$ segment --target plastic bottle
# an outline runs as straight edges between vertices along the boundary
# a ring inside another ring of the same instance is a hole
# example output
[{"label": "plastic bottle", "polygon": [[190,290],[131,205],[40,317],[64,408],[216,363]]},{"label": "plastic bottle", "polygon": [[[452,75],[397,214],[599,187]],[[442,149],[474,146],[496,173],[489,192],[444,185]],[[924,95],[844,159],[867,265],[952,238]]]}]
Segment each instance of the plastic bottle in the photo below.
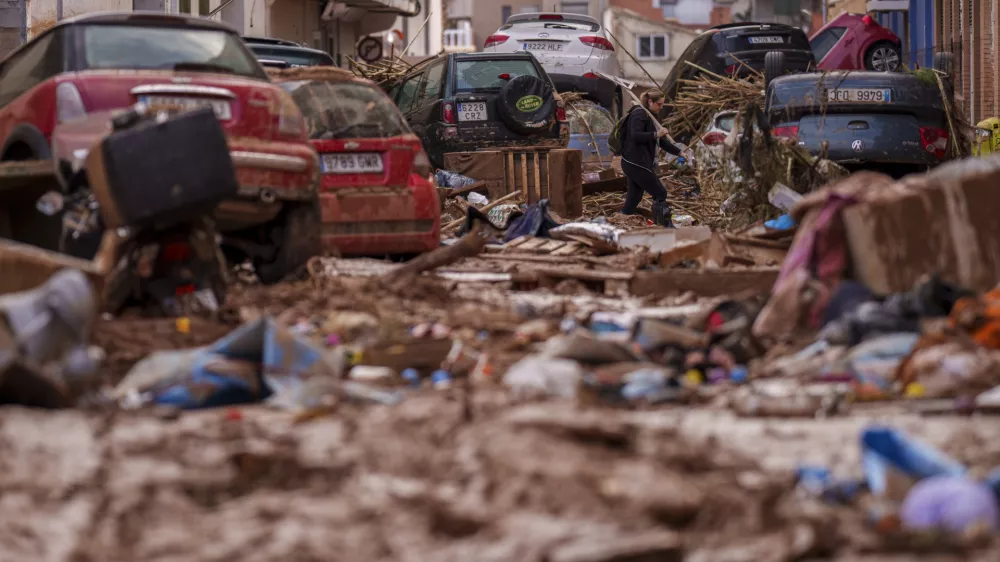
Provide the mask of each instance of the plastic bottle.
[{"label": "plastic bottle", "polygon": [[446,389],[452,387],[452,380],[451,376],[447,371],[441,370],[435,370],[431,377],[431,384],[437,389]]}]

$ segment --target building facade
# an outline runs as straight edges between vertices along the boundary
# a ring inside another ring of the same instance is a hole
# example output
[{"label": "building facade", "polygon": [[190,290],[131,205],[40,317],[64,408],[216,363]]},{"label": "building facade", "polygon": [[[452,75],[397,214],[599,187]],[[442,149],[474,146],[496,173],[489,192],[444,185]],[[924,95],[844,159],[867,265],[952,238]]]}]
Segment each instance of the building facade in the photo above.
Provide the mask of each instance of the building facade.
[{"label": "building facade", "polygon": [[641,13],[629,9],[613,6],[605,12],[604,25],[636,59],[638,63],[616,44],[616,53],[625,78],[643,87],[656,87],[661,84],[675,63],[677,58],[687,47],[697,34],[695,30],[668,21],[663,18],[653,19]]}]

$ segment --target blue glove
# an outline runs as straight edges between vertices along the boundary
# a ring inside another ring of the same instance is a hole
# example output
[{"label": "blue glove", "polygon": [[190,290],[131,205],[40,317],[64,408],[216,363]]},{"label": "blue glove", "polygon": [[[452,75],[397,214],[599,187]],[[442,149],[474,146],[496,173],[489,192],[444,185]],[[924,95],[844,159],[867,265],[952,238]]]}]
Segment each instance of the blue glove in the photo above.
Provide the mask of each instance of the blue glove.
[{"label": "blue glove", "polygon": [[676,159],[676,163],[679,165],[685,165],[687,162],[686,158],[682,156],[678,156]]}]

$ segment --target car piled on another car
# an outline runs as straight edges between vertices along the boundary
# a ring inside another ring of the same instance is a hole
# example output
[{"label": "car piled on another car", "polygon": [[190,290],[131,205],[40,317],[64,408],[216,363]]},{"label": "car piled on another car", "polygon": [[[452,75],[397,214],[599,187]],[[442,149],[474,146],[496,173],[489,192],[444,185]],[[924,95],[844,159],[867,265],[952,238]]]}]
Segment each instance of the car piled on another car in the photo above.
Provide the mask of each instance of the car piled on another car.
[{"label": "car piled on another car", "polygon": [[290,96],[270,81],[266,73],[233,29],[205,19],[159,14],[126,12],[86,15],[60,22],[14,52],[0,64],[0,157],[3,161],[51,159],[51,136],[56,125],[85,116],[92,112],[128,107],[140,102],[149,106],[176,109],[211,107],[224,128],[240,188],[238,198],[223,202],[215,213],[229,256],[251,258],[262,281],[273,282],[285,277],[318,251],[317,157],[307,138],[302,114]]},{"label": "car piled on another car", "polygon": [[544,69],[530,53],[509,54],[475,53],[471,54],[449,54],[430,59],[417,66],[392,89],[391,96],[424,146],[433,165],[442,169],[445,153],[475,151],[489,147],[543,146],[564,148],[569,140],[569,128],[565,109]]},{"label": "car piled on another car", "polygon": [[608,139],[615,125],[610,112],[598,105],[588,102],[578,102],[568,105],[567,110],[570,127],[570,140],[568,148],[580,150],[582,154],[583,172],[590,172],[597,171],[610,167],[612,162],[613,156],[608,145]]},{"label": "car piled on another car", "polygon": [[598,21],[588,16],[565,13],[526,13],[512,16],[492,35],[487,38],[484,45],[484,51],[494,53],[512,53],[524,51],[532,53],[543,66],[559,92],[581,92],[610,111],[615,121],[623,112],[625,97],[617,84],[601,77],[601,74],[618,78],[623,75],[613,44]]},{"label": "car piled on another car", "polygon": [[809,40],[820,70],[861,70],[894,72],[902,69],[901,41],[892,31],[880,25],[869,15],[845,13],[835,18],[822,28]]},{"label": "car piled on another car", "polygon": [[[774,136],[797,139],[799,145],[851,169],[878,169],[896,176],[925,170],[954,157],[947,112],[952,100],[942,98],[939,84],[933,74],[925,75],[860,71],[812,73],[781,77],[772,82],[766,93],[766,113]],[[950,64],[942,63],[939,68],[950,68]]]},{"label": "car piled on another car", "polygon": [[244,40],[263,66],[273,68],[290,68],[316,66],[331,66],[335,64],[333,58],[327,53],[319,50],[306,47],[285,40],[265,38],[243,37]]},{"label": "car piled on another car", "polygon": [[424,252],[440,246],[440,205],[430,163],[422,146],[391,99],[374,83],[357,77],[348,71],[331,67],[308,68],[271,71],[273,79],[291,95],[302,110],[308,125],[310,141],[319,153],[322,170],[320,193],[323,245],[326,250],[344,255],[404,255]]}]

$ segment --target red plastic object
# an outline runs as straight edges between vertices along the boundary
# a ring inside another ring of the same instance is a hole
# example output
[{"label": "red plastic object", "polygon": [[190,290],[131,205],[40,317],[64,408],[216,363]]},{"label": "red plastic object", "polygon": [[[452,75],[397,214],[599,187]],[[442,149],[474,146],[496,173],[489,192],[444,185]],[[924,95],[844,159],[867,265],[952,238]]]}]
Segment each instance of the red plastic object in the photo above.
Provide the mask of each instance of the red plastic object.
[{"label": "red plastic object", "polygon": [[509,36],[501,34],[496,34],[488,36],[485,42],[484,48],[488,48],[505,43],[509,38]]},{"label": "red plastic object", "polygon": [[580,38],[581,42],[595,48],[603,50],[611,51],[615,50],[613,46],[609,40],[600,36],[584,36]]},{"label": "red plastic object", "polygon": [[776,127],[772,129],[772,135],[777,137],[792,138],[797,138],[798,134],[798,126],[792,126]]},{"label": "red plastic object", "polygon": [[949,138],[947,130],[937,128],[921,127],[919,131],[922,143],[924,147],[928,152],[933,154],[938,158],[942,158],[945,156]]}]

